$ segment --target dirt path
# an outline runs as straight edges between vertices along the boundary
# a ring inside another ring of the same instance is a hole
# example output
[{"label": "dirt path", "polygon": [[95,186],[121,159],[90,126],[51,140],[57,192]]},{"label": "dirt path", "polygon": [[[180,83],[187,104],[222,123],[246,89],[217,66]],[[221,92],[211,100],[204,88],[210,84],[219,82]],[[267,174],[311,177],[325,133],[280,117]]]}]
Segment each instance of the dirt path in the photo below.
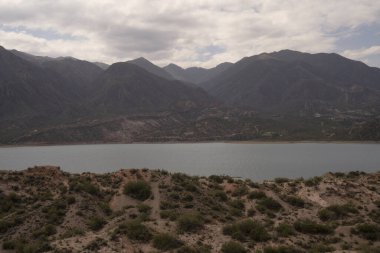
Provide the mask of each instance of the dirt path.
[{"label": "dirt path", "polygon": [[154,199],[148,204],[150,204],[152,208],[151,217],[152,219],[157,220],[160,218],[160,200],[159,183],[157,182],[153,182],[151,185],[152,189],[152,193],[154,197]]}]

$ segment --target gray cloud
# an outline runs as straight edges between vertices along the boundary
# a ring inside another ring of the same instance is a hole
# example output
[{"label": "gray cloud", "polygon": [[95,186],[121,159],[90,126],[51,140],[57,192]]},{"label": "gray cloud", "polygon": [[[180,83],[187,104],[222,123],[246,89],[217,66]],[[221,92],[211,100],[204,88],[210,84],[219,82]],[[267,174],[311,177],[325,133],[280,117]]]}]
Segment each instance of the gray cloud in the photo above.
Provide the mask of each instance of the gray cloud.
[{"label": "gray cloud", "polygon": [[[371,0],[336,0],[330,1],[300,0],[217,0],[130,0],[126,1],[104,0],[81,1],[77,0],[0,0],[0,39],[0,44],[8,48],[14,48],[35,54],[56,56],[61,55],[68,55],[93,61],[103,61],[109,63],[144,56],[161,65],[173,62],[183,66],[203,66],[210,67],[224,61],[236,61],[245,56],[288,48],[310,52],[338,52],[357,59],[363,59],[365,54],[378,52],[376,43],[367,48],[339,48],[337,41],[341,35],[339,31],[344,30],[344,36],[350,37],[350,33],[356,33],[361,26],[377,24],[380,19],[380,2]],[[56,35],[52,37],[41,36],[49,33]],[[22,26],[25,30],[15,29]],[[1,29],[4,25],[9,29]]]}]

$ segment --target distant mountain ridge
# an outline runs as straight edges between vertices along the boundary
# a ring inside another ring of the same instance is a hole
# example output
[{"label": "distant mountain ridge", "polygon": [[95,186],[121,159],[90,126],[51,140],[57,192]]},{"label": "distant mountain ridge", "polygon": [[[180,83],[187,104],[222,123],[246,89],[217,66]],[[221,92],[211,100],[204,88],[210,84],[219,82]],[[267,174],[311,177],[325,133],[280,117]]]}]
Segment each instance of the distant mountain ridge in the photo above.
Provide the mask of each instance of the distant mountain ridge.
[{"label": "distant mountain ridge", "polygon": [[369,109],[371,107],[379,108],[380,94],[380,69],[367,66],[361,62],[353,61],[336,54],[310,54],[297,52],[289,50],[285,50],[277,52],[262,54],[244,58],[219,75],[200,85],[211,94],[231,106],[238,106],[251,107],[258,111],[278,113],[285,112],[294,114],[305,112],[313,113],[325,110]]},{"label": "distant mountain ridge", "polygon": [[174,64],[170,64],[164,67],[163,69],[164,69],[172,75],[175,79],[189,82],[197,84],[207,81],[212,78],[215,77],[233,65],[232,63],[226,62],[220,64],[213,68],[208,69],[197,67],[192,67],[184,69]]},{"label": "distant mountain ridge", "polygon": [[95,64],[85,61],[80,60],[73,58],[63,58],[61,59],[51,60],[43,62],[41,66],[61,76],[64,82],[72,89],[77,91],[79,95],[86,96],[86,92],[92,89],[91,85],[96,79],[104,70]]},{"label": "distant mountain ridge", "polygon": [[26,119],[31,117],[48,113],[56,113],[61,111],[65,107],[72,102],[76,96],[75,92],[66,88],[60,76],[53,72],[45,69],[38,65],[25,60],[8,51],[0,46],[0,122],[9,119],[15,118]]},{"label": "distant mountain ridge", "polygon": [[135,112],[160,111],[164,110],[187,109],[210,105],[213,100],[204,90],[186,84],[176,80],[169,80],[160,76],[154,75],[135,64],[130,62],[112,64],[106,71],[101,74],[94,84],[94,93],[92,101],[93,105],[97,110],[111,114],[116,113],[121,113],[130,111]]},{"label": "distant mountain ridge", "polygon": [[[167,110],[183,110],[195,108],[212,104],[214,101],[204,90],[171,78],[161,74],[166,72],[143,58],[127,62],[113,64],[105,70],[93,63],[69,57],[63,57],[55,58],[35,56],[14,50],[10,51],[0,48],[0,99],[0,120],[16,118],[20,116],[37,117],[43,115],[48,118],[51,113],[57,113],[68,120],[75,110],[75,115],[87,114],[96,116],[99,111],[112,115],[125,114],[132,112],[147,112]],[[153,74],[154,70],[158,74]]]},{"label": "distant mountain ridge", "polygon": [[167,72],[166,70],[159,67],[155,65],[146,59],[142,57],[136,59],[128,61],[128,62],[136,65],[157,76],[159,76],[171,80],[169,79],[173,79],[172,75]]},{"label": "distant mountain ridge", "polygon": [[46,142],[107,141],[163,141],[188,140],[192,141],[227,140],[250,140],[254,138],[323,139],[378,140],[380,136],[380,69],[368,66],[361,62],[351,60],[336,54],[311,54],[288,50],[246,57],[235,63],[223,63],[210,69],[192,67],[184,69],[174,64],[162,68],[142,58],[110,65],[85,61],[69,57],[53,58],[33,55],[0,47],[0,143]]}]

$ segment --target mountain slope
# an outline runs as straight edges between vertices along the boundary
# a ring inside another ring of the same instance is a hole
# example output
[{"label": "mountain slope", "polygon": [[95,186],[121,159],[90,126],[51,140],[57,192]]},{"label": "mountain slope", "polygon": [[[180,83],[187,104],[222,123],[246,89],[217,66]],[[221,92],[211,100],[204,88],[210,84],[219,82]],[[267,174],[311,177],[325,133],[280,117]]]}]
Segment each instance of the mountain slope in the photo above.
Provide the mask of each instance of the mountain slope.
[{"label": "mountain slope", "polygon": [[209,69],[202,68],[198,67],[192,67],[185,69],[182,68],[177,65],[173,64],[166,65],[163,69],[165,70],[172,75],[175,79],[189,82],[197,84],[207,81],[223,72],[233,65],[234,64],[226,62],[220,64],[213,68]]},{"label": "mountain slope", "polygon": [[218,76],[202,84],[210,93],[229,105],[253,107],[256,111],[280,113],[313,113],[326,110],[370,109],[372,107],[379,108],[380,90],[380,69],[369,67],[362,63],[350,60],[336,54],[307,54],[288,50],[244,58]]},{"label": "mountain slope", "polygon": [[155,65],[146,59],[142,57],[129,61],[128,62],[136,65],[157,76],[162,77],[168,79],[173,79],[173,78],[168,72],[161,68]]},{"label": "mountain slope", "polygon": [[170,80],[154,75],[134,64],[127,62],[125,63],[117,63],[112,65],[103,73],[99,77],[94,84],[95,90],[91,103],[98,111],[108,113],[114,114],[130,112],[141,112],[196,108],[202,106],[210,104],[213,100],[201,88],[195,88],[176,80]]},{"label": "mountain slope", "polygon": [[49,71],[47,71],[37,65],[27,61],[0,47],[0,122],[8,119],[23,118],[29,118],[40,115],[60,112],[67,104],[71,102],[71,98],[75,97],[75,93],[65,88],[64,82],[60,78],[60,77]]},{"label": "mountain slope", "polygon": [[108,64],[101,62],[94,62],[92,63],[103,69],[104,70],[105,70],[110,66]]},{"label": "mountain slope", "polygon": [[41,65],[45,68],[50,70],[58,75],[62,76],[62,78],[68,88],[73,89],[81,95],[86,95],[89,91],[91,89],[91,85],[96,79],[104,70],[95,64],[86,61],[80,60],[73,58],[68,57],[44,62]]},{"label": "mountain slope", "polygon": [[56,58],[49,57],[45,56],[38,56],[30,54],[16,50],[12,49],[14,50],[8,50],[12,53],[21,58],[30,62],[38,64],[42,64],[43,62],[48,61],[55,60]]}]

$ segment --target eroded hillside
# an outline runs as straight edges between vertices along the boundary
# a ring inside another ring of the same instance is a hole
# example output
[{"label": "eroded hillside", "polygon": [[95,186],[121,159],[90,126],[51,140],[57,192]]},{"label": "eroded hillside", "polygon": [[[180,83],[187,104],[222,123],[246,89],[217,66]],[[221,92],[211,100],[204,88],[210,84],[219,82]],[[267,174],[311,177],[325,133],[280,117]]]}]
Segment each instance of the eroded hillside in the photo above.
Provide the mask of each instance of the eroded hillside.
[{"label": "eroded hillside", "polygon": [[358,172],[329,174],[306,180],[292,180],[281,178],[261,183],[224,176],[193,177],[178,173],[172,174],[165,171],[138,169],[120,170],[114,173],[100,174],[87,173],[77,174],[64,173],[58,167],[32,167],[24,171],[1,171],[0,177],[0,252],[195,252],[222,252],[226,253],[241,252],[379,252],[380,240],[380,173],[368,174]]}]

